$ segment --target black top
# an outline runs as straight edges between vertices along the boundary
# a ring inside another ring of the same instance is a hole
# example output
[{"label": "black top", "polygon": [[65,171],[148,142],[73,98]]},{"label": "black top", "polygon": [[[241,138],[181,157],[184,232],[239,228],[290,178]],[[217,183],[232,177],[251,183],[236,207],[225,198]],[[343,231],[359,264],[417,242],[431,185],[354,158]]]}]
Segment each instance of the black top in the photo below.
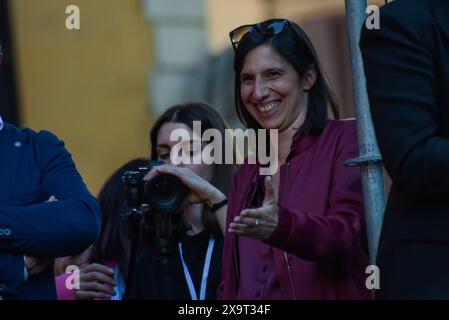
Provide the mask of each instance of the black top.
[{"label": "black top", "polygon": [[[133,284],[130,290],[130,299],[160,300],[191,300],[191,298],[180,257],[178,246],[176,245],[171,256],[161,259],[153,254],[153,250],[149,248],[144,249],[137,260]],[[207,230],[193,236],[186,236],[181,240],[184,260],[194,283],[198,299],[200,290],[207,249],[209,244],[210,234]],[[215,238],[215,244],[211,261],[206,290],[206,300],[212,300],[216,299],[216,292],[221,280],[221,268],[223,244],[223,237]]]}]

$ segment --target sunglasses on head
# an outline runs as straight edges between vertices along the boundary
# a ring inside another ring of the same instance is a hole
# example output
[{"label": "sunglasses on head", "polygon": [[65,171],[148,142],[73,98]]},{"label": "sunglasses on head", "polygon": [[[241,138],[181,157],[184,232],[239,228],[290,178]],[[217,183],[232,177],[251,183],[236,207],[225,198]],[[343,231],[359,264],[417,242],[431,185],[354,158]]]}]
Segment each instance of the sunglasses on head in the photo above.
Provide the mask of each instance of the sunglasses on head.
[{"label": "sunglasses on head", "polygon": [[286,19],[271,19],[256,24],[248,25],[244,25],[232,30],[229,34],[234,50],[236,50],[239,44],[246,35],[256,31],[263,35],[271,36],[279,34],[283,32],[286,27],[290,27],[290,22]]}]

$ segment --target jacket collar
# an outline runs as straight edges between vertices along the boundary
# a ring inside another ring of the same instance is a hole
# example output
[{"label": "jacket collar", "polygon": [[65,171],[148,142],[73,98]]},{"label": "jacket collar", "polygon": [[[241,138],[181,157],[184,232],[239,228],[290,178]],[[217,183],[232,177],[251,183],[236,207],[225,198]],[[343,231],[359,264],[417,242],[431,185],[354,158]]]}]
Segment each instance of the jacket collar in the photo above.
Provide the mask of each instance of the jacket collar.
[{"label": "jacket collar", "polygon": [[[317,140],[320,137],[321,133],[325,131],[328,125],[329,121],[328,119],[325,124],[323,129],[320,134],[316,135],[307,134],[300,130],[299,129],[293,137],[293,139],[291,147],[290,152],[287,158],[287,162],[291,161],[294,158],[305,151],[313,145]],[[258,183],[260,178],[259,174],[254,174],[253,178],[251,181],[251,185],[253,186]],[[261,165],[256,157],[256,165],[254,169],[258,173]]]},{"label": "jacket collar", "polygon": [[314,136],[309,134],[307,134],[302,131],[298,131],[294,136],[293,139],[289,155],[288,154],[287,161],[288,161],[295,157],[309,148],[315,141],[318,136]]},{"label": "jacket collar", "polygon": [[[321,134],[315,135],[307,134],[300,130],[298,130],[298,132],[294,135],[289,155],[288,154],[287,161],[288,161],[295,157],[306,150],[314,144]],[[322,132],[324,131],[327,125],[329,120],[327,120],[323,129]]]}]

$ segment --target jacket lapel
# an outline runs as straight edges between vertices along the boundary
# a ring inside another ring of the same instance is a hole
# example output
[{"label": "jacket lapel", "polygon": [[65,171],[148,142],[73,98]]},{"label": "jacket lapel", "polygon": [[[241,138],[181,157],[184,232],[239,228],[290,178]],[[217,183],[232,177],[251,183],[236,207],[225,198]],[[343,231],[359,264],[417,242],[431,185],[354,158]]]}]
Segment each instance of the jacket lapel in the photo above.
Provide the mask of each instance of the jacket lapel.
[{"label": "jacket lapel", "polygon": [[18,167],[23,153],[23,149],[25,146],[21,136],[14,131],[9,125],[5,123],[5,128],[0,133],[0,174],[0,203],[8,204],[10,201],[13,194],[14,188],[18,173]]}]

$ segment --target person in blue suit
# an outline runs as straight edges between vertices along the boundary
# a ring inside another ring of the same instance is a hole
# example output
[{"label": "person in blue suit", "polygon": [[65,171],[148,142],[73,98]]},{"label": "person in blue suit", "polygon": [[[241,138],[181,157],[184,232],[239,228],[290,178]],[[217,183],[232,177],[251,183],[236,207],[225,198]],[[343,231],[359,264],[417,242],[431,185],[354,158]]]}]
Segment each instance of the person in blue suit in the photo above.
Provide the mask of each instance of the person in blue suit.
[{"label": "person in blue suit", "polygon": [[[96,200],[87,189],[75,166],[70,154],[64,146],[64,143],[53,134],[47,131],[36,132],[29,129],[20,129],[3,121],[0,114],[0,299],[56,299],[53,269],[53,259],[57,257],[78,254],[86,248],[98,238],[100,227],[100,210]],[[2,55],[0,46],[0,65]]]}]

